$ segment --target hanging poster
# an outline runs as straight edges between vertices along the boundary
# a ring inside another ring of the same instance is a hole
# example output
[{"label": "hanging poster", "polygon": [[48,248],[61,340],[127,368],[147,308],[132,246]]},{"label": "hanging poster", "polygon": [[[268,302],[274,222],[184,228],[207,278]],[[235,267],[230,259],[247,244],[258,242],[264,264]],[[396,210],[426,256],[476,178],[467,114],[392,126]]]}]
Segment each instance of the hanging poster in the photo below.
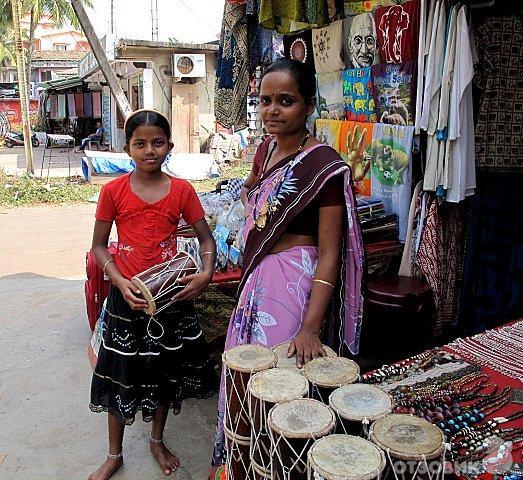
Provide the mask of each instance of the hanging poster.
[{"label": "hanging poster", "polygon": [[325,73],[338,71],[343,69],[345,65],[342,59],[342,21],[339,20],[324,28],[312,30],[312,38],[314,58],[315,68],[317,73]]},{"label": "hanging poster", "polygon": [[284,53],[286,58],[297,60],[308,65],[314,72],[314,60],[312,38],[312,30],[306,30],[306,31],[293,35],[285,35],[283,38]]},{"label": "hanging poster", "polygon": [[374,85],[375,106],[378,122],[399,125],[413,125],[415,118],[414,114],[416,99],[416,75],[417,61],[409,61],[398,64],[381,64],[372,66],[371,69]]},{"label": "hanging poster", "polygon": [[316,75],[317,81],[318,93],[317,97],[318,101],[317,109],[321,118],[327,118],[341,120],[345,118],[345,114],[343,102],[343,92],[342,71],[319,74]]},{"label": "hanging poster", "polygon": [[370,153],[373,135],[374,123],[362,123],[351,121],[344,121],[341,126],[340,143],[340,156],[347,162],[351,168],[355,191],[359,194],[367,196],[371,196],[371,158]]},{"label": "hanging poster", "polygon": [[318,119],[316,122],[316,138],[321,142],[326,145],[330,146],[335,149],[339,154],[340,150],[340,136],[342,121],[338,120]]},{"label": "hanging poster", "polygon": [[414,127],[410,126],[390,125],[379,123],[374,126],[373,138],[370,150],[371,168],[371,187],[373,197],[380,198],[383,202],[387,213],[394,213],[398,215],[399,221],[399,239],[404,243],[406,236],[408,219],[411,197],[412,167],[412,144],[414,132]]},{"label": "hanging poster", "polygon": [[379,63],[379,50],[377,44],[376,30],[374,18],[371,13],[363,13],[358,15],[349,17],[343,20],[343,56],[345,65],[349,68],[370,67],[371,65]]},{"label": "hanging poster", "polygon": [[417,53],[420,9],[419,0],[411,0],[401,4],[378,8],[375,13],[375,21],[381,61],[385,63],[397,63],[417,59]]},{"label": "hanging poster", "polygon": [[343,100],[345,112],[345,119],[362,122],[377,122],[375,110],[374,85],[372,80],[370,67],[366,68],[348,69],[343,71],[342,82],[343,80]]}]

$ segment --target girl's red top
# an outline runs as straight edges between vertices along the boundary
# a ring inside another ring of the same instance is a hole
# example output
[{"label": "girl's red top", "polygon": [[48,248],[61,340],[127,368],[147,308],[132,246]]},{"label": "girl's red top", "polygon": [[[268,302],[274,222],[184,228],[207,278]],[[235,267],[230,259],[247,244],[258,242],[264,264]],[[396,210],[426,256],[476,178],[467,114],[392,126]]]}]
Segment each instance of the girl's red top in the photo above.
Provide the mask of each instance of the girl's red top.
[{"label": "girl's red top", "polygon": [[182,217],[188,224],[192,224],[204,218],[204,210],[194,189],[187,181],[171,177],[171,185],[170,192],[157,202],[150,204],[140,198],[131,190],[130,181],[130,174],[126,174],[104,185],[101,190],[96,213],[96,219],[105,221],[116,222],[118,237],[118,244],[115,256],[115,262],[123,276],[128,279],[154,265],[165,262],[174,256],[177,251],[177,241],[176,234],[179,222]]}]

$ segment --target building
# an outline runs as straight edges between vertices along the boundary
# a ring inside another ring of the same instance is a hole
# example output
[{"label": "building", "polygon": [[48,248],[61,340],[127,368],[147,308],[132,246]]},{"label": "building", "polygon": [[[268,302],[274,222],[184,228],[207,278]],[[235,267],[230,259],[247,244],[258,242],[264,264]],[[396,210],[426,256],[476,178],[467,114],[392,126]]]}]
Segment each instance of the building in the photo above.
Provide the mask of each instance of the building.
[{"label": "building", "polygon": [[[161,112],[171,121],[173,133],[174,152],[199,153],[202,146],[215,129],[215,120],[213,110],[217,44],[193,44],[126,39],[112,40],[106,36],[102,42],[107,57],[126,95],[133,110],[141,108],[152,108]],[[112,150],[121,150],[125,143],[124,129],[124,119],[118,110],[99,66],[91,51],[79,64],[79,77],[86,82],[90,91],[102,91],[102,120],[106,133],[105,141]],[[192,61],[194,69],[190,71]]]}]

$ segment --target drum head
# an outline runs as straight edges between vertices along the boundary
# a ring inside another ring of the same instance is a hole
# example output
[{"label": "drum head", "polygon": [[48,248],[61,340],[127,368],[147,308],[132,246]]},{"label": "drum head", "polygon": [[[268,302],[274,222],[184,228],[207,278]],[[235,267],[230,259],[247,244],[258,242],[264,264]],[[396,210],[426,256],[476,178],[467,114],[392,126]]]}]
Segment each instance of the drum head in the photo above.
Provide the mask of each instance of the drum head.
[{"label": "drum head", "polygon": [[313,399],[298,399],[280,403],[271,408],[268,415],[268,426],[275,432],[282,435],[287,438],[314,438],[326,435],[331,432],[335,425],[335,419],[334,414],[330,408],[321,402]]},{"label": "drum head", "polygon": [[362,384],[348,384],[337,389],[329,396],[329,404],[334,411],[338,413],[341,417],[348,420],[361,422],[365,419],[372,421],[391,413],[392,409],[392,397],[381,389],[372,385]]},{"label": "drum head", "polygon": [[359,437],[339,434],[333,434],[325,437],[316,441],[311,448],[309,452],[310,463],[316,473],[327,479],[339,479],[337,478],[360,480],[368,480],[376,478],[384,470],[386,463],[385,457],[382,451],[370,442]]},{"label": "drum head", "polygon": [[445,438],[441,430],[425,419],[405,414],[391,414],[377,420],[373,424],[370,430],[370,440],[382,449],[389,451],[391,455],[397,458],[405,460],[421,460],[423,455],[428,459],[438,457],[443,451]]},{"label": "drum head", "polygon": [[256,372],[266,370],[273,367],[276,363],[276,356],[272,350],[259,345],[246,344],[231,348],[223,353],[222,358],[223,364],[233,370],[244,372]]},{"label": "drum head", "polygon": [[311,360],[304,367],[304,376],[312,383],[321,387],[334,388],[343,385],[355,382],[358,378],[360,372],[359,367],[354,361],[343,357],[322,357]]},{"label": "drum head", "polygon": [[257,373],[250,379],[248,388],[252,395],[264,401],[274,403],[297,399],[304,397],[308,391],[308,381],[303,376],[296,372],[289,370],[272,368],[268,370]]},{"label": "drum head", "polygon": [[[272,348],[272,350],[276,353],[277,357],[277,361],[276,368],[279,368],[295,370],[303,374],[303,369],[299,369],[296,365],[296,356],[287,357],[287,352],[290,342],[285,342]],[[329,347],[325,345],[322,346],[326,352],[328,357],[335,357],[337,356],[336,352]]]}]

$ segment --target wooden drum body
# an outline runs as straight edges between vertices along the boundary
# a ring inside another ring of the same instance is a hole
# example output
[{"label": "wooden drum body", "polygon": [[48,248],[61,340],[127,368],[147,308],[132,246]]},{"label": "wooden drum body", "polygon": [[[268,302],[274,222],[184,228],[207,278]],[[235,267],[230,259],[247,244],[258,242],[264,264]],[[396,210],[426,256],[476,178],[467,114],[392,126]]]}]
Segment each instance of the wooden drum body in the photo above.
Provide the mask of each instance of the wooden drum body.
[{"label": "wooden drum body", "polygon": [[145,311],[147,314],[152,315],[164,309],[172,303],[171,299],[178,290],[182,289],[186,286],[178,281],[186,275],[194,274],[199,271],[196,260],[186,252],[178,252],[171,260],[154,266],[132,277],[131,282],[140,290],[143,297],[149,303]]},{"label": "wooden drum body", "polygon": [[226,450],[227,450],[227,476],[228,480],[249,480],[254,478],[249,456],[250,443],[249,439],[237,436],[225,427],[224,430]]},{"label": "wooden drum body", "polygon": [[443,477],[444,469],[445,438],[443,432],[437,427],[425,419],[405,414],[391,414],[375,421],[370,427],[369,436],[370,440],[384,451],[390,461],[387,470],[391,472],[390,478],[398,477],[406,479],[429,479],[436,480]]},{"label": "wooden drum body", "polygon": [[386,465],[385,455],[380,449],[370,442],[359,437],[341,434],[333,434],[316,441],[308,452],[308,480],[340,480],[344,479],[357,480],[370,480],[379,478]]},{"label": "wooden drum body", "polygon": [[319,401],[312,399],[301,399],[281,403],[274,406],[269,412],[268,423],[272,449],[271,474],[272,480],[302,480],[306,477],[307,467],[307,454],[314,441],[331,433],[335,426],[335,416],[331,409]]},{"label": "wooden drum body", "polygon": [[337,388],[344,385],[353,383],[358,380],[360,371],[359,366],[352,360],[342,357],[322,357],[311,360],[303,368],[305,377],[310,381],[310,397],[317,399],[328,405],[329,395]]},{"label": "wooden drum body", "polygon": [[349,384],[338,388],[332,392],[329,398],[329,404],[337,416],[337,432],[342,433],[367,437],[368,436],[369,426],[372,422],[392,412],[393,400],[390,395],[376,386],[364,384]]},{"label": "wooden drum body", "polygon": [[269,411],[275,404],[291,400],[300,399],[307,395],[309,387],[308,382],[302,375],[297,372],[290,370],[276,368],[254,374],[251,378],[248,385],[249,397],[249,411],[252,424],[251,443],[251,461],[258,472],[266,474],[270,472],[270,440],[267,423],[267,418]]}]

